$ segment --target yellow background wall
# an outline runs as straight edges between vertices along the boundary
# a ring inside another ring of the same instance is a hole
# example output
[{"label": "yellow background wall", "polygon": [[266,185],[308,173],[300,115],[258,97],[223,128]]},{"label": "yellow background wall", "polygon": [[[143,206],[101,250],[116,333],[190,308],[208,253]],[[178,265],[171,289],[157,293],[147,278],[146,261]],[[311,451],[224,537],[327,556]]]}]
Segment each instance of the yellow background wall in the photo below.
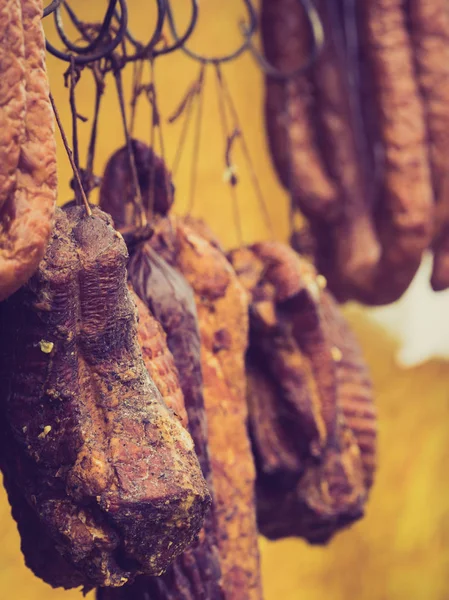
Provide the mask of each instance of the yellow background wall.
[{"label": "yellow background wall", "polygon": [[[410,371],[399,371],[392,360],[396,343],[368,320],[361,309],[349,306],[346,312],[360,338],[375,381],[380,422],[380,468],[365,520],[338,536],[327,548],[311,548],[301,541],[290,540],[274,543],[261,540],[263,575],[266,600],[447,600],[449,596],[449,480],[447,473],[449,461],[449,367],[442,363],[431,363]],[[262,120],[262,79],[251,58],[247,56],[224,67],[265,195],[276,235],[284,240],[288,232],[287,201],[275,178],[267,153]],[[219,123],[213,74],[209,71],[205,100],[202,142],[194,214],[203,215],[228,247],[237,243],[230,196],[223,179],[224,163],[224,142]],[[38,580],[24,567],[19,548],[19,540],[4,493],[0,494],[0,600],[81,600],[81,592],[53,590]],[[231,49],[239,43],[238,20],[244,13],[238,0],[201,0],[202,17],[192,46],[205,52],[217,53]],[[156,78],[162,115],[171,114],[198,71],[198,65],[178,52],[171,57],[161,58],[156,65]],[[123,143],[116,96],[110,79],[101,116],[96,169],[100,174],[108,156]],[[241,177],[238,193],[244,240],[248,242],[268,236],[241,154],[235,153]],[[67,130],[70,123],[67,92],[62,85],[62,65],[50,57],[49,66],[53,92]],[[146,38],[153,22],[153,14],[144,1],[129,0],[132,29],[141,40]],[[192,141],[190,137],[177,180],[176,211],[184,212],[187,205]],[[79,114],[90,116],[93,96],[89,73],[85,73],[77,94]],[[60,203],[71,197],[68,184],[71,174],[64,151],[59,147]],[[78,14],[87,21],[100,17],[105,2],[77,0]],[[165,142],[170,165],[175,153],[180,127],[164,125]],[[148,109],[143,100],[135,133],[148,141],[149,124]],[[187,1],[173,0],[181,26],[187,17]],[[85,156],[88,126],[80,122],[80,148]],[[124,83],[129,87],[129,76]]]}]

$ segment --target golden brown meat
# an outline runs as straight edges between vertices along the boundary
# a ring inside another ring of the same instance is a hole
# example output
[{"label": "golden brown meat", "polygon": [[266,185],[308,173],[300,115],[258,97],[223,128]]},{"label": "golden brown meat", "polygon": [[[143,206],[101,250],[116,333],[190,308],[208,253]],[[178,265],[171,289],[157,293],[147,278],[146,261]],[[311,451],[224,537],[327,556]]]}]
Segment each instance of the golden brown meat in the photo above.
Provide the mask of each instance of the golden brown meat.
[{"label": "golden brown meat", "polygon": [[180,386],[178,373],[174,361],[173,356],[168,348],[166,335],[160,324],[152,314],[149,309],[136,294],[130,284],[129,286],[131,296],[136,305],[138,314],[138,339],[145,365],[151,378],[160,392],[165,403],[180,420],[184,427],[187,428],[188,420],[182,391]]},{"label": "golden brown meat", "polygon": [[[7,157],[2,164],[0,175],[1,194],[0,199],[0,300],[4,299],[25,283],[36,269],[44,254],[52,229],[57,187],[56,160],[53,113],[49,98],[49,88],[45,64],[45,41],[41,22],[42,10],[42,0],[22,0],[19,8],[16,2],[7,2],[0,15],[0,25],[5,26],[2,32],[0,60],[0,126],[6,141],[0,145],[7,150]],[[22,14],[20,24],[18,10]]]},{"label": "golden brown meat", "polygon": [[354,435],[361,454],[366,489],[370,489],[373,483],[376,467],[376,442],[377,428],[376,421],[377,417],[373,397],[372,383],[359,344],[337,304],[330,294],[323,293],[321,297],[321,314],[323,323],[322,327],[327,332],[336,362],[336,368],[337,402],[342,412],[345,423]]},{"label": "golden brown meat", "polygon": [[2,40],[0,44],[0,129],[2,133],[2,142],[0,146],[0,208],[14,189],[16,181],[16,173],[19,161],[20,147],[23,140],[25,124],[25,80],[24,57],[24,35],[22,21],[21,4],[20,0],[5,0],[0,7],[0,30],[2,34]]},{"label": "golden brown meat", "polygon": [[150,242],[154,249],[183,274],[194,291],[201,335],[201,359],[204,387],[204,398],[208,424],[212,471],[216,495],[216,506],[218,525],[218,544],[222,569],[225,597],[230,600],[254,600],[262,598],[255,510],[254,485],[255,471],[246,429],[247,411],[245,397],[244,357],[247,344],[248,320],[247,296],[238,281],[231,266],[222,252],[192,230],[182,220],[173,217],[159,220],[155,227],[155,233]]}]

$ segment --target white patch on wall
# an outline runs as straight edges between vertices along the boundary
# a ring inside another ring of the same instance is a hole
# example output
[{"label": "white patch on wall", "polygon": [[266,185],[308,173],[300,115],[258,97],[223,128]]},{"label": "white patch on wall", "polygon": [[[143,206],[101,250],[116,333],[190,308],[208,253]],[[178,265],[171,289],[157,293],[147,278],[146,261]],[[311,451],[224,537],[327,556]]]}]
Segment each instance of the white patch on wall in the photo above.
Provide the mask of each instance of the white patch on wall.
[{"label": "white patch on wall", "polygon": [[365,308],[367,316],[386,329],[399,343],[399,348],[396,359],[400,366],[408,368],[416,366],[433,359],[444,359],[449,360],[449,289],[442,292],[434,292],[430,285],[430,279],[432,267],[432,257],[429,253],[424,258],[412,284],[402,298],[396,303],[383,307]]}]

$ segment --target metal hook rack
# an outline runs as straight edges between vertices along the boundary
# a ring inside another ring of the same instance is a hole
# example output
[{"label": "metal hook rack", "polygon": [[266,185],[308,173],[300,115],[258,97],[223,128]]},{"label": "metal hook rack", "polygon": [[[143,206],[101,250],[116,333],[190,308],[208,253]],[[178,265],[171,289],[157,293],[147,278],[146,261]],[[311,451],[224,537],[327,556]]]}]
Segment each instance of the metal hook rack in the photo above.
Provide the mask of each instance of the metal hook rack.
[{"label": "metal hook rack", "polygon": [[[247,22],[240,26],[243,40],[235,50],[222,56],[207,56],[191,50],[187,44],[197,25],[199,16],[198,0],[191,0],[191,13],[189,23],[182,35],[178,34],[170,0],[155,0],[157,12],[153,30],[148,42],[143,43],[136,39],[129,28],[127,0],[108,0],[103,20],[99,23],[85,23],[77,15],[67,0],[52,0],[44,9],[43,18],[53,14],[56,31],[64,49],[60,50],[46,39],[46,45],[49,52],[61,60],[71,64],[67,72],[71,83],[72,126],[75,154],[77,159],[77,118],[74,95],[75,79],[84,67],[91,69],[96,82],[96,102],[86,169],[80,169],[78,160],[74,160],[74,173],[78,188],[84,185],[87,195],[81,188],[86,204],[89,192],[94,185],[93,162],[99,106],[104,87],[104,77],[109,71],[113,73],[119,98],[122,118],[136,193],[138,207],[142,208],[142,227],[146,224],[131,144],[131,136],[124,104],[124,94],[122,82],[122,70],[129,63],[135,63],[137,77],[141,77],[144,62],[149,60],[151,77],[153,77],[153,62],[155,58],[179,50],[201,65],[200,79],[196,82],[200,105],[197,114],[197,121],[201,118],[202,92],[205,67],[212,65],[215,69],[221,100],[221,115],[225,128],[228,142],[227,161],[230,166],[230,149],[235,137],[239,137],[251,172],[258,198],[266,214],[264,203],[240,127],[236,125],[238,117],[220,70],[220,65],[235,60],[247,51],[251,53],[262,71],[268,76],[284,81],[299,75],[309,68],[318,57],[324,42],[323,26],[313,0],[299,0],[307,15],[312,35],[312,44],[309,57],[305,62],[289,72],[281,72],[270,64],[254,46],[254,37],[258,28],[258,17],[252,0],[242,0],[247,13]],[[82,41],[71,42],[64,28],[63,10]],[[226,102],[235,126],[232,134],[227,129],[226,118]],[[166,22],[173,40],[171,44],[164,43],[163,29]],[[156,104],[155,98],[150,100],[153,112],[153,128],[156,124],[155,116]],[[197,122],[195,147],[199,146],[199,133],[200,127]],[[189,112],[193,105],[194,94],[189,93]],[[149,85],[135,88],[150,89],[155,84],[152,79]],[[133,112],[131,112],[131,125],[133,122]]]},{"label": "metal hook rack", "polygon": [[179,44],[179,46],[187,56],[204,64],[218,64],[234,60],[249,48],[251,40],[257,29],[257,13],[251,0],[243,0],[248,13],[248,18],[249,22],[246,26],[246,33],[245,38],[241,45],[233,52],[224,56],[208,57],[190,50],[186,45],[185,42],[181,44],[172,16],[171,11],[168,15],[168,20],[172,36]]},{"label": "metal hook rack", "polygon": [[[162,31],[166,18],[175,27],[173,14],[169,0],[156,0],[157,15],[154,30],[148,42],[144,44],[137,40],[130,31],[128,25],[128,10],[126,0],[109,0],[104,19],[100,25],[96,25],[84,23],[76,14],[74,10],[66,0],[54,0],[44,9],[43,18],[53,14],[56,30],[65,50],[60,50],[46,39],[46,46],[48,51],[61,60],[83,66],[104,59],[110,59],[114,51],[127,40],[133,48],[133,52],[128,52],[119,58],[115,55],[115,65],[119,62],[121,66],[131,62],[168,54],[182,47],[193,33],[198,19],[198,0],[191,0],[192,8],[190,20],[185,32],[170,45],[160,48],[155,48],[162,38]],[[87,44],[83,45],[77,44],[70,40],[65,31],[62,13],[63,7],[70,20]],[[96,35],[91,34],[96,29]]]},{"label": "metal hook rack", "polygon": [[[128,13],[126,0],[110,0],[107,12],[101,26],[98,34],[95,38],[90,40],[88,46],[78,46],[71,42],[65,33],[61,13],[61,5],[65,7],[72,22],[83,37],[89,39],[87,32],[87,25],[81,22],[65,0],[57,1],[53,8],[48,14],[53,13],[57,31],[64,45],[71,52],[65,52],[58,49],[46,39],[46,48],[51,54],[64,61],[71,63],[73,62],[78,65],[86,65],[107,57],[115,50],[122,41],[126,32],[128,21]],[[111,38],[110,33],[112,19],[114,15],[117,2],[120,6],[119,26],[115,36]]]},{"label": "metal hook rack", "polygon": [[[43,17],[53,14],[57,32],[65,50],[59,50],[47,40],[47,50],[59,59],[82,66],[103,59],[110,59],[117,48],[127,42],[132,46],[133,52],[124,52],[120,58],[115,56],[114,68],[122,67],[127,63],[168,54],[177,50],[203,64],[220,64],[234,60],[247,51],[251,52],[258,65],[267,76],[282,80],[291,79],[301,74],[311,66],[319,55],[324,43],[324,32],[320,17],[313,0],[298,0],[306,12],[312,35],[312,45],[309,57],[305,62],[289,72],[283,72],[271,65],[256,48],[253,41],[258,28],[257,13],[252,0],[242,0],[247,12],[247,24],[241,24],[243,40],[237,49],[227,55],[219,56],[206,56],[192,50],[186,45],[197,25],[199,16],[198,0],[191,0],[191,14],[189,23],[182,36],[178,33],[170,0],[156,0],[157,14],[153,32],[148,43],[143,43],[137,40],[129,29],[127,0],[109,0],[105,16],[101,24],[95,26],[81,22],[67,0],[52,0],[44,10]],[[62,11],[64,7],[71,22],[88,44],[82,45],[71,42],[64,30]],[[174,42],[161,48],[157,47],[161,40],[163,27],[167,21]]]}]

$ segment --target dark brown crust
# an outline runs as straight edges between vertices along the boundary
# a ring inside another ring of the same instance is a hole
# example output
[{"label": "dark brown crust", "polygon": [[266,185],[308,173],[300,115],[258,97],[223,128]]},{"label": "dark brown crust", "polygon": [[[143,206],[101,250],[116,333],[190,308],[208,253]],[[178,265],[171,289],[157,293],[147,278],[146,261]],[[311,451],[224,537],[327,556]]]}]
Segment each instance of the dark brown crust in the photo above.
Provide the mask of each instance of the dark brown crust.
[{"label": "dark brown crust", "polygon": [[[27,281],[37,267],[44,254],[51,232],[57,191],[56,152],[53,113],[49,98],[49,88],[45,64],[45,41],[41,22],[42,10],[42,0],[22,0],[22,25],[24,34],[25,76],[26,101],[24,114],[22,107],[22,87],[18,84],[18,90],[13,89],[18,95],[17,118],[24,119],[24,130],[22,136],[18,130],[12,135],[20,137],[20,153],[14,182],[8,182],[9,193],[0,210],[0,300],[5,299]],[[15,163],[14,149],[11,156],[12,161],[9,171]],[[13,84],[21,75],[14,73]],[[20,66],[20,57],[18,63],[13,67],[16,71]],[[13,5],[11,8],[13,17],[15,13]],[[2,43],[9,42],[7,37]],[[3,127],[10,127],[4,122]],[[20,50],[21,42],[16,49]]]},{"label": "dark brown crust", "polygon": [[[375,453],[375,413],[372,406],[371,384],[358,345],[330,295],[323,288],[323,279],[318,278],[314,269],[287,246],[276,242],[265,242],[230,253],[230,258],[243,284],[251,295],[250,346],[247,355],[248,401],[250,412],[250,430],[258,469],[257,492],[259,528],[264,535],[273,539],[294,535],[305,537],[310,543],[325,543],[336,531],[361,517],[373,476]],[[314,399],[309,404],[291,401],[294,396]],[[315,435],[309,435],[315,425]]]},{"label": "dark brown crust", "polygon": [[[83,576],[75,584],[120,586],[138,573],[158,574],[178,556],[199,532],[210,499],[189,436],[165,406],[144,365],[138,344],[136,311],[126,287],[127,252],[121,236],[112,228],[110,218],[95,208],[92,217],[85,216],[82,208],[76,207],[65,212],[59,211],[51,243],[37,273],[25,287],[3,303],[0,313],[2,334],[8,342],[3,344],[0,359],[1,388],[3,392],[2,436],[9,451],[1,456],[6,483],[14,478],[16,488],[46,531],[59,553]],[[52,585],[74,586],[73,577],[57,574],[40,563],[42,569],[36,573]],[[38,560],[25,528],[21,525],[27,564],[36,568]],[[14,503],[15,491],[10,491],[10,500]],[[21,521],[20,511],[15,510],[15,516]]]},{"label": "dark brown crust", "polygon": [[360,451],[364,472],[366,490],[370,489],[374,481],[377,456],[377,414],[373,399],[373,390],[370,375],[359,344],[333,297],[328,293],[322,293],[321,302],[322,327],[327,333],[331,347],[338,350],[341,356],[336,365],[337,400],[346,424],[354,435]]},{"label": "dark brown crust", "polygon": [[[116,228],[120,230],[125,226],[137,224],[139,220],[139,211],[136,205],[136,192],[134,188],[129,154],[126,145],[116,151],[108,160],[102,180],[99,205],[102,209],[113,217]],[[155,154],[149,146],[140,140],[133,139],[131,142],[142,199],[143,205],[147,212],[151,201],[155,213],[166,215],[173,202],[173,188],[169,172],[161,158]]]},{"label": "dark brown crust", "polygon": [[276,381],[266,369],[262,369],[263,357],[250,346],[246,360],[247,396],[249,415],[249,429],[255,451],[256,468],[268,476],[272,475],[276,476],[282,471],[282,480],[287,480],[291,477],[297,479],[304,469],[297,443],[284,434],[289,417],[288,411],[283,412],[277,400],[278,390]]},{"label": "dark brown crust", "polygon": [[[213,499],[213,506],[206,516],[199,543],[188,550],[176,560],[163,576],[156,578],[140,577],[133,585],[117,590],[98,589],[98,600],[120,600],[150,598],[154,600],[189,600],[200,598],[205,600],[220,599],[224,597],[217,543],[217,525],[215,512],[214,487],[208,445],[208,431],[203,396],[203,384],[200,353],[201,349],[194,295],[190,287],[181,274],[174,269],[146,243],[138,243],[139,230],[135,228],[136,218],[135,211],[127,210],[122,198],[132,201],[129,197],[130,176],[128,159],[125,150],[121,149],[114,154],[108,162],[100,196],[100,203],[112,216],[114,220],[127,234],[131,256],[128,268],[129,278],[137,294],[163,327],[178,370],[190,432],[194,441],[196,453]],[[143,159],[150,150],[134,140],[136,165],[140,181],[145,184],[145,170],[148,166]],[[165,197],[168,172],[156,170],[156,212],[161,212],[159,199]],[[148,185],[142,185],[144,201],[148,200]]]}]

